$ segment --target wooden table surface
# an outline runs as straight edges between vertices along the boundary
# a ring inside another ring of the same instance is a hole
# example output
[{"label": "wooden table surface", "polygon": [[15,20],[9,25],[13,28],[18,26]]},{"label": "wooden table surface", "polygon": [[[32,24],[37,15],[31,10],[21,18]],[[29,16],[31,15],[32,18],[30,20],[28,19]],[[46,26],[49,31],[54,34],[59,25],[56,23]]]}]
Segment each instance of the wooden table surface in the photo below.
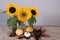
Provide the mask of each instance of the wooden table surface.
[{"label": "wooden table surface", "polygon": [[[48,37],[46,38],[42,37],[41,40],[60,40],[60,27],[54,26],[56,27],[46,26],[41,26],[46,29],[46,33],[52,37]],[[11,31],[7,26],[0,26],[0,40],[27,40],[23,38],[24,39],[18,39],[17,35],[16,37],[9,37],[9,35]],[[29,40],[35,40],[32,36]],[[36,27],[34,28],[38,28],[40,27]]]}]

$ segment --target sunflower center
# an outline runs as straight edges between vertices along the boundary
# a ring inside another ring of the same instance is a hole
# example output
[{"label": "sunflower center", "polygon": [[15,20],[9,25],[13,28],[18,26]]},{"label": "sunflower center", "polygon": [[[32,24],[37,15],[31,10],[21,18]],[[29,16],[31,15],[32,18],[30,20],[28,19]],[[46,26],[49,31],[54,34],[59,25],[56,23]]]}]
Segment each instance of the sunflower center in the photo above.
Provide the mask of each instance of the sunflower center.
[{"label": "sunflower center", "polygon": [[36,15],[36,11],[35,10],[31,10],[31,13],[34,15]]},{"label": "sunflower center", "polygon": [[16,9],[13,7],[12,7],[8,10],[12,13],[15,13]]},{"label": "sunflower center", "polygon": [[22,16],[25,17],[26,15],[25,11],[24,13],[23,11]]}]

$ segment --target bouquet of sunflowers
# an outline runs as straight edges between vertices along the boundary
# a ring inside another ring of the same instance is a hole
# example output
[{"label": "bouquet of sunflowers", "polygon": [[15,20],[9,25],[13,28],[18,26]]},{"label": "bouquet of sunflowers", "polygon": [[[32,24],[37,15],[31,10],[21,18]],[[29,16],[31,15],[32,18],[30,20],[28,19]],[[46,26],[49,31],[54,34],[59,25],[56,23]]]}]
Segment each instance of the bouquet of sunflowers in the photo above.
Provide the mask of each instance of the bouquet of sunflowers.
[{"label": "bouquet of sunflowers", "polygon": [[[6,15],[7,13],[9,15],[9,19],[7,19],[8,28],[9,27],[13,28],[12,29],[12,34],[9,36],[13,35],[17,35],[20,36],[24,34],[25,37],[29,37],[33,31],[34,27],[33,29],[33,24],[36,23],[36,17],[38,14],[38,9],[33,7],[28,8],[24,7],[19,8],[16,4],[8,4],[6,8]],[[25,22],[29,23],[28,24],[26,27]],[[21,26],[22,26],[22,27],[21,28]]]},{"label": "bouquet of sunflowers", "polygon": [[[6,8],[6,12],[5,10],[6,14],[10,15],[9,16],[9,20],[8,18],[7,21],[8,27],[11,27],[12,31],[11,35],[9,36],[11,37],[18,36],[20,40],[20,38],[25,38],[29,39],[31,36],[35,37],[36,40],[40,40],[39,39],[41,36],[46,37],[50,37],[46,34],[45,33],[45,29],[42,30],[42,27],[39,29],[38,30],[33,28],[33,24],[36,23],[36,17],[38,14],[38,9],[33,7],[28,8],[24,7],[19,8],[16,4],[8,4]],[[25,24],[27,21],[28,25]]]}]

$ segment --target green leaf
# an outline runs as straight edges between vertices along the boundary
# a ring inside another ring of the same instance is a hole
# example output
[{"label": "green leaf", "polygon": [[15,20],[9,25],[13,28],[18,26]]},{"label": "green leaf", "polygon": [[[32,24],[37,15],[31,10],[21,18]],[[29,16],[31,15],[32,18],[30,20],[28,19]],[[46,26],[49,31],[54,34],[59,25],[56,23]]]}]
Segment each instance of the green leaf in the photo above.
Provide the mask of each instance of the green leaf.
[{"label": "green leaf", "polygon": [[14,17],[10,17],[7,21],[8,26],[12,26],[17,24],[17,17],[15,15]]},{"label": "green leaf", "polygon": [[33,17],[32,18],[28,20],[29,25],[32,26],[33,26],[34,23],[36,23],[36,19],[37,18]]}]

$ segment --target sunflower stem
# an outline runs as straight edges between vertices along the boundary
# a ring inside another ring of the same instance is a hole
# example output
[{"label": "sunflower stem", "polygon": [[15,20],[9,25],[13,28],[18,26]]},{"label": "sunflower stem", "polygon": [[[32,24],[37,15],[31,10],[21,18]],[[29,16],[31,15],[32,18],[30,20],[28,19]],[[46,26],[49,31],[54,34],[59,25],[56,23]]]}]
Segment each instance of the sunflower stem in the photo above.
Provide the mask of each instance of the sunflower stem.
[{"label": "sunflower stem", "polygon": [[24,22],[21,22],[21,26],[23,26],[23,31],[25,29],[25,25]]},{"label": "sunflower stem", "polygon": [[34,25],[29,23],[29,26],[34,27],[32,26]]},{"label": "sunflower stem", "polygon": [[17,28],[17,24],[12,26],[12,30],[15,34]]}]

